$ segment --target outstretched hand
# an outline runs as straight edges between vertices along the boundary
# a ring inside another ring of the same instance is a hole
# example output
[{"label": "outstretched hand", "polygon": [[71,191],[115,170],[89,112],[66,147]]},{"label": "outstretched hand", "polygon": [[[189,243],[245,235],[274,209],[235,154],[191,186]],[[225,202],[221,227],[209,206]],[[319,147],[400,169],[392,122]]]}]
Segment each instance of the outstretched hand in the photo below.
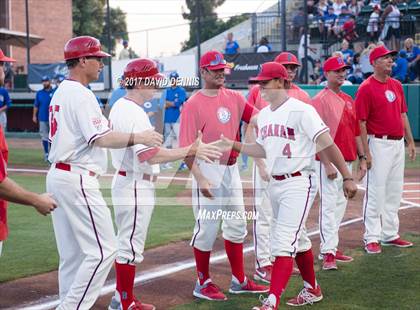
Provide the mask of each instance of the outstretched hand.
[{"label": "outstretched hand", "polygon": [[211,145],[218,147],[221,152],[225,152],[230,151],[233,147],[233,143],[235,142],[227,138],[222,134],[221,133],[220,139],[211,143]]},{"label": "outstretched hand", "polygon": [[202,142],[202,136],[203,136],[201,131],[198,131],[198,136],[193,145],[192,144],[192,149],[196,156],[196,157],[205,161],[211,163],[215,160],[219,159],[222,155],[222,151],[220,149],[217,145],[209,144]]}]

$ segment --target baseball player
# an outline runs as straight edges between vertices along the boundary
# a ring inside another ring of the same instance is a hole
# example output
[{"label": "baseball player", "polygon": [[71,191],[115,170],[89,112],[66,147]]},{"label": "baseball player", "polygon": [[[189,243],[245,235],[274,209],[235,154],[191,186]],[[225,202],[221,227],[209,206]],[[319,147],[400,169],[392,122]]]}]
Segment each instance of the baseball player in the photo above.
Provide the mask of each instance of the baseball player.
[{"label": "baseball player", "polygon": [[[218,162],[209,163],[199,160],[193,164],[188,158],[186,161],[193,175],[192,190],[192,197],[193,209],[196,222],[191,243],[194,253],[198,278],[193,293],[194,297],[210,300],[225,300],[226,296],[222,292],[211,280],[209,272],[209,264],[210,256],[221,222],[226,252],[231,266],[232,274],[232,280],[229,292],[233,294],[266,292],[269,288],[256,284],[245,276],[244,272],[243,251],[243,242],[247,233],[244,212],[244,206],[241,182],[237,162],[238,152],[225,152]],[[240,120],[249,122],[254,110],[240,93],[224,88],[224,70],[227,66],[222,54],[216,51],[209,51],[200,58],[200,71],[204,84],[204,88],[197,92],[185,103],[181,114],[180,135],[180,146],[184,147],[196,141],[198,131],[202,131],[204,143],[209,143],[218,140],[221,134],[232,139],[239,139],[239,130]],[[203,217],[203,214],[214,214],[219,210],[229,212],[238,216],[228,218],[214,217]]]},{"label": "baseball player", "polygon": [[[33,206],[41,214],[46,215],[55,209],[56,205],[54,200],[47,194],[41,195],[27,191],[8,178],[6,170],[8,159],[8,148],[1,125],[0,128],[0,256],[1,256],[3,241],[8,237],[7,214],[7,201]],[[3,85],[4,81],[4,70],[3,68],[4,62],[11,62],[15,60],[4,55],[0,48],[0,85]]]},{"label": "baseball player", "polygon": [[48,120],[49,114],[49,108],[52,97],[54,93],[54,89],[52,87],[50,79],[48,76],[43,76],[42,79],[43,89],[39,90],[36,94],[34,104],[33,113],[33,117],[32,119],[35,124],[39,124],[39,132],[41,137],[44,154],[45,161],[49,160],[48,159],[49,147],[48,137],[49,129],[49,124]]},{"label": "baseball player", "polygon": [[7,120],[6,111],[10,105],[11,103],[10,97],[8,91],[3,87],[4,83],[5,76],[4,69],[4,63],[7,62],[15,62],[14,58],[6,57],[1,49],[0,50],[0,64],[1,70],[0,75],[1,73],[0,80],[0,125],[3,129],[5,132],[7,125]]},{"label": "baseball player", "polygon": [[398,234],[399,226],[398,211],[402,197],[405,159],[404,136],[408,144],[408,151],[410,159],[415,160],[416,154],[415,146],[409,122],[407,116],[407,107],[402,87],[400,82],[390,77],[393,64],[393,56],[398,52],[389,50],[382,45],[372,50],[369,57],[374,70],[373,74],[360,85],[355,99],[357,111],[357,116],[360,121],[361,137],[367,159],[366,191],[363,204],[365,231],[364,237],[365,249],[368,254],[376,254],[381,253],[380,241],[383,246],[412,247],[412,242],[401,239]]},{"label": "baseball player", "polygon": [[[321,118],[330,129],[330,134],[333,138],[335,143],[340,150],[346,162],[348,170],[352,172],[352,163],[357,157],[359,153],[359,181],[363,178],[366,172],[366,163],[363,146],[360,137],[360,130],[358,122],[356,118],[356,109],[352,98],[340,90],[345,78],[349,67],[341,57],[331,57],[325,61],[323,68],[327,81],[327,87],[315,96],[312,101],[312,105],[314,106]],[[346,209],[347,201],[343,191],[343,177],[337,171],[333,164],[326,159],[321,162],[317,156],[316,170],[319,182],[319,216],[320,238],[321,242],[320,249],[320,258],[323,259],[323,270],[330,270],[337,269],[336,261],[343,262],[351,262],[353,258],[345,255],[337,249],[339,240],[338,230]]]},{"label": "baseball player", "polygon": [[[267,283],[270,283],[272,266],[270,259],[270,231],[272,216],[272,210],[267,190],[269,176],[266,170],[266,164],[264,159],[257,157],[254,161],[253,175],[254,197],[254,209],[259,215],[253,222],[253,230],[254,248],[256,261],[255,266],[256,270],[254,274],[254,279]],[[286,83],[287,92],[289,96],[309,104],[311,99],[306,92],[293,83],[300,64],[295,56],[289,52],[282,52],[274,60],[281,64],[286,68],[288,77],[287,78],[288,83]],[[268,105],[268,102],[261,98],[260,85],[255,85],[251,90],[248,99],[248,103],[260,110]],[[252,137],[248,135],[246,142],[253,142]],[[298,274],[299,270],[294,267],[294,274]]]},{"label": "baseball player", "polygon": [[284,85],[288,83],[287,78],[287,72],[283,65],[276,62],[269,62],[262,65],[261,71],[255,79],[260,82],[263,98],[271,104],[262,109],[257,117],[258,134],[256,143],[245,144],[222,137],[222,144],[235,150],[244,152],[253,157],[266,158],[270,180],[268,189],[273,211],[273,223],[271,233],[271,253],[275,258],[272,271],[270,289],[268,298],[262,301],[262,306],[253,307],[257,310],[270,310],[278,308],[281,295],[286,287],[292,272],[294,256],[304,281],[304,287],[298,296],[286,302],[292,306],[300,306],[320,301],[323,297],[320,286],[316,281],[310,240],[306,234],[305,225],[306,220],[317,191],[317,182],[314,158],[316,147],[337,167],[344,177],[344,191],[349,198],[355,195],[357,188],[345,164],[344,159],[328,133],[329,129],[322,121],[313,107],[299,100],[289,97]]},{"label": "baseball player", "polygon": [[[112,162],[116,172],[113,180],[112,191],[112,196],[118,233],[118,241],[119,245],[117,257],[115,262],[116,278],[116,291],[108,310],[128,309],[132,310],[136,309],[143,310],[156,309],[153,305],[144,304],[137,300],[133,294],[133,288],[136,269],[136,263],[140,263],[143,259],[143,253],[147,232],[155,202],[155,192],[154,185],[159,169],[158,163],[182,159],[189,155],[195,155],[199,158],[206,160],[218,158],[222,155],[215,146],[206,146],[197,139],[193,145],[178,149],[170,149],[138,145],[123,149],[111,150]],[[109,117],[113,130],[129,133],[134,132],[141,132],[153,128],[143,107],[144,103],[153,97],[156,86],[163,77],[158,71],[157,64],[153,60],[140,58],[130,61],[124,71],[124,80],[137,80],[133,85],[127,83],[127,94],[113,105]]]},{"label": "baseball player", "polygon": [[53,223],[57,246],[60,258],[59,271],[59,284],[60,304],[57,309],[88,309],[92,307],[108,274],[116,255],[117,245],[110,212],[101,194],[97,177],[105,172],[107,165],[106,148],[121,148],[138,144],[153,146],[159,145],[162,141],[161,135],[150,129],[141,133],[121,133],[110,130],[108,122],[102,114],[94,94],[86,86],[97,79],[104,66],[102,60],[110,55],[102,51],[100,41],[87,35],[70,39],[64,47],[64,56],[69,72],[69,78],[62,82],[54,94],[50,106],[50,128],[49,137],[51,144],[49,160],[52,164],[47,176],[47,191],[53,194],[58,203],[59,208],[53,214]]}]

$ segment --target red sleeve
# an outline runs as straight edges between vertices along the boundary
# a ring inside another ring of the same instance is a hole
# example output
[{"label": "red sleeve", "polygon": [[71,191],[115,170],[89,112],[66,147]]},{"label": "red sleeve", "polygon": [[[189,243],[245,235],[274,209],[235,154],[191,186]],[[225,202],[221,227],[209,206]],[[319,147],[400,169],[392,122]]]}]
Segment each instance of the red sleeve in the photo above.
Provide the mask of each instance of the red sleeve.
[{"label": "red sleeve", "polygon": [[362,120],[364,121],[368,119],[369,113],[370,98],[368,97],[370,96],[368,92],[369,88],[365,86],[364,88],[363,84],[362,84],[357,91],[355,100],[356,110],[357,120]]},{"label": "red sleeve", "polygon": [[350,98],[351,100],[354,113],[354,127],[355,125],[354,132],[356,137],[360,136],[361,132],[360,131],[360,126],[359,121],[356,115],[356,106],[354,101],[353,101],[351,97]]},{"label": "red sleeve", "polygon": [[255,106],[257,105],[257,101],[259,96],[259,87],[258,85],[254,85],[249,92],[247,101],[250,105]]},{"label": "red sleeve", "polygon": [[252,117],[258,113],[259,111],[256,107],[246,101],[245,97],[242,94],[238,93],[238,105],[239,107],[243,107],[244,108],[240,110],[240,113],[242,113],[241,118],[241,120],[247,123],[249,123]]},{"label": "red sleeve", "polygon": [[147,161],[152,158],[159,152],[159,148],[157,147],[152,147],[150,148],[144,149],[137,153],[138,158],[141,163]]},{"label": "red sleeve", "polygon": [[181,113],[180,121],[179,140],[179,146],[184,147],[189,145],[193,143],[196,139],[199,128],[197,126],[197,120],[199,117],[197,110],[194,107],[195,102],[191,101],[187,101],[183,106]]},{"label": "red sleeve", "polygon": [[2,154],[3,158],[6,163],[8,162],[8,147],[4,136],[2,127],[0,125],[0,153]]},{"label": "red sleeve", "polygon": [[1,152],[0,153],[0,183],[3,182],[6,177],[7,177],[6,166],[5,159],[4,161],[3,156]]}]

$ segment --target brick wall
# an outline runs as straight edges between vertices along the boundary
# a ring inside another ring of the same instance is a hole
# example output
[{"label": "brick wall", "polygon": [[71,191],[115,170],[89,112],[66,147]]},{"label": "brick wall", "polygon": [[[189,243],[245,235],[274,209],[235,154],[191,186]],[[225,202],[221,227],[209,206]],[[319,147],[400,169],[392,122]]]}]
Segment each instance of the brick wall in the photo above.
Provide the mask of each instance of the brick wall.
[{"label": "brick wall", "polygon": [[[63,61],[63,48],[65,44],[72,36],[72,0],[28,0],[29,6],[29,17],[30,33],[44,38],[45,39],[30,49],[31,63],[50,63]],[[26,32],[25,5],[25,0],[10,0],[11,11],[10,20],[10,29],[18,31]],[[26,71],[26,49],[18,47],[11,47],[11,56],[17,60],[16,66],[24,66]]]}]

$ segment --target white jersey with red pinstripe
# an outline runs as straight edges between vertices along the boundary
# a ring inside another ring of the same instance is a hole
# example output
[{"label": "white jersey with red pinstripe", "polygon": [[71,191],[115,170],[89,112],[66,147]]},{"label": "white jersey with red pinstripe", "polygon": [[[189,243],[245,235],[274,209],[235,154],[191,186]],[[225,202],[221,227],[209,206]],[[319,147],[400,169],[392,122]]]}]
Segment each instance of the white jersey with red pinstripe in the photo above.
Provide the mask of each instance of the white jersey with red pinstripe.
[{"label": "white jersey with red pinstripe", "polygon": [[320,134],[329,130],[313,107],[305,103],[294,98],[289,98],[283,104],[274,111],[268,106],[261,110],[258,116],[258,133],[257,142],[264,147],[267,157],[267,171],[274,175],[282,175],[306,170],[311,171],[315,171],[315,156],[316,150],[315,141]]},{"label": "white jersey with red pinstripe", "polygon": [[105,135],[110,132],[107,119],[103,116],[94,93],[79,82],[71,80],[64,80],[54,94],[50,104],[49,120],[50,124],[49,140],[51,143],[51,148],[49,154],[49,161],[53,163],[61,162],[70,163],[75,166],[95,172],[97,174],[104,174],[107,168],[107,152],[105,148],[92,147],[95,140],[100,137]]},{"label": "white jersey with red pinstripe", "polygon": [[46,178],[47,192],[52,194],[58,205],[57,211],[52,214],[53,223],[57,246],[60,258],[59,271],[59,284],[60,304],[56,309],[90,309],[96,300],[114,262],[117,245],[110,211],[102,196],[96,175],[106,173],[107,163],[107,154],[105,149],[95,146],[94,142],[99,138],[111,132],[108,126],[108,122],[101,112],[93,93],[78,81],[66,80],[60,84],[51,101],[49,120],[51,124],[49,138],[52,143],[49,158],[52,164]]}]

